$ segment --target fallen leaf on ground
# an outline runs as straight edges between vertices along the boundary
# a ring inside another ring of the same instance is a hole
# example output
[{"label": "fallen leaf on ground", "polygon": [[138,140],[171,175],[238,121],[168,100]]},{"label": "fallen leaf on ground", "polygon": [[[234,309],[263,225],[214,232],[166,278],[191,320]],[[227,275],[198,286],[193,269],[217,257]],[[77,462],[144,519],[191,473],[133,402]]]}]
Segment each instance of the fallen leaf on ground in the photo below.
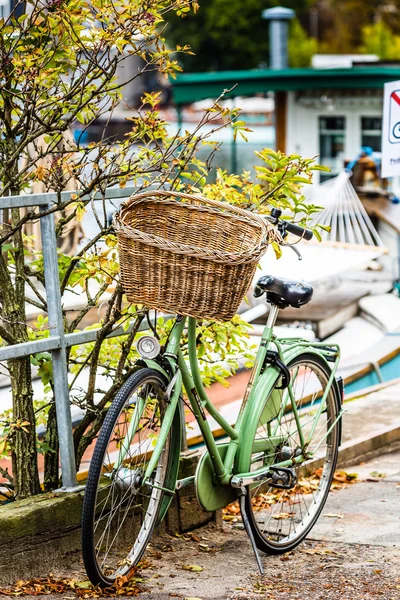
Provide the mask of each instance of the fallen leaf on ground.
[{"label": "fallen leaf on ground", "polygon": [[196,565],[183,565],[181,569],[195,572],[199,572],[203,571],[203,567]]},{"label": "fallen leaf on ground", "polygon": [[71,579],[61,579],[50,577],[45,578],[36,578],[25,581],[18,581],[13,587],[0,589],[0,596],[12,597],[35,596],[54,594],[64,594],[67,592],[73,592],[77,598],[89,599],[94,598],[113,598],[121,596],[137,596],[141,591],[137,584],[138,579],[132,579],[122,578],[116,581],[114,585],[108,588],[101,589],[92,585],[89,581],[78,581]]},{"label": "fallen leaf on ground", "polygon": [[192,540],[190,541],[200,542],[200,538],[196,535],[192,533],[187,533],[189,534],[185,534],[185,539]]},{"label": "fallen leaf on ground", "polygon": [[300,549],[300,552],[303,553],[313,555],[329,555],[342,556],[346,556],[334,550],[332,550],[328,548],[315,548],[313,549]]},{"label": "fallen leaf on ground", "polygon": [[354,483],[358,478],[358,474],[356,473],[350,473],[346,471],[335,471],[333,478],[333,482],[342,483]]},{"label": "fallen leaf on ground", "polygon": [[[300,494],[311,494],[318,489],[322,475],[322,467],[306,477],[300,477],[295,486],[288,490],[283,490],[276,488],[270,488],[267,493],[261,492],[252,498],[252,506],[254,511],[260,511],[268,509],[271,506],[278,503],[287,501],[291,497]],[[340,490],[359,481],[357,473],[349,473],[346,471],[340,471],[336,470],[334,474],[330,490]],[[238,502],[235,502],[222,509],[223,520],[229,522],[235,522],[240,516],[240,510]]]},{"label": "fallen leaf on ground", "polygon": [[198,546],[201,551],[208,552],[210,549],[208,544],[206,544],[200,543]]}]

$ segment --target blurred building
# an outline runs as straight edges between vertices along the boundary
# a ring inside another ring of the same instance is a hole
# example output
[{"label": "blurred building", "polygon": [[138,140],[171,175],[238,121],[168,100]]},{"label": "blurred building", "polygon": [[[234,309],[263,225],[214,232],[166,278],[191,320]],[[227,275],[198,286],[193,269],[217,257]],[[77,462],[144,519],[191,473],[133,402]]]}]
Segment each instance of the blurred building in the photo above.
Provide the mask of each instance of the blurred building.
[{"label": "blurred building", "polygon": [[236,82],[235,94],[243,96],[252,96],[258,93],[275,92],[275,104],[276,147],[284,152],[295,153],[309,157],[319,155],[321,163],[330,167],[333,175],[337,174],[347,162],[358,156],[363,146],[368,146],[375,152],[380,152],[381,146],[382,103],[384,82],[400,80],[400,65],[384,65],[369,62],[363,64],[357,63],[349,67],[288,69],[186,74],[179,75],[173,85],[173,98],[177,107],[203,99],[217,97],[224,88],[229,90]]}]

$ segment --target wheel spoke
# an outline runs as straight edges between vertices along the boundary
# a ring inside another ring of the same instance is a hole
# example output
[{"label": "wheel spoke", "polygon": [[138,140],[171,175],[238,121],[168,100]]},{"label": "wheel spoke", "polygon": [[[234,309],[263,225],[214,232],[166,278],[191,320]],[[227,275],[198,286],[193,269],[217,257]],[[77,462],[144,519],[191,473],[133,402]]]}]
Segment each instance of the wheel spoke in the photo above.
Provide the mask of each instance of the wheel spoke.
[{"label": "wheel spoke", "polygon": [[[85,564],[94,583],[111,583],[117,577],[128,574],[131,569],[141,558],[149,540],[157,520],[163,492],[159,487],[149,486],[142,480],[159,434],[166,407],[164,396],[165,385],[158,374],[147,370],[147,377],[140,372],[134,375],[131,387],[122,394],[118,404],[116,399],[110,409],[99,435],[90,468],[87,489],[92,490],[95,476],[96,491],[91,496],[90,507],[85,507],[89,502],[85,493],[83,528],[92,536],[93,544],[83,545]],[[152,476],[152,481],[158,486],[164,486],[169,461],[171,435],[169,435]],[[85,510],[88,514],[86,521],[91,523],[90,530],[85,523]],[[140,414],[135,411],[141,401]],[[136,419],[133,428],[131,419]]]},{"label": "wheel spoke", "polygon": [[[260,421],[256,429],[255,438],[268,440],[268,430],[273,432],[273,438],[279,440],[273,451],[265,452],[262,458],[251,462],[249,470],[255,470],[264,464],[275,465],[316,449],[312,461],[319,460],[319,472],[316,466],[310,469],[310,460],[292,466],[290,479],[288,472],[283,472],[291,489],[279,489],[261,482],[249,490],[249,500],[246,506],[262,546],[271,552],[282,552],[293,547],[303,539],[318,517],[327,496],[336,459],[337,428],[331,426],[337,415],[336,401],[333,390],[328,393],[323,410],[311,439],[310,437],[329,378],[329,371],[321,361],[312,357],[295,359],[289,367],[291,373],[292,401],[297,409],[297,420],[292,410],[292,403],[288,402],[285,410],[281,409],[277,416],[270,424]],[[281,402],[288,395],[286,390],[281,396]],[[304,439],[305,445],[303,448],[300,439]],[[301,426],[302,436],[298,433]]]}]

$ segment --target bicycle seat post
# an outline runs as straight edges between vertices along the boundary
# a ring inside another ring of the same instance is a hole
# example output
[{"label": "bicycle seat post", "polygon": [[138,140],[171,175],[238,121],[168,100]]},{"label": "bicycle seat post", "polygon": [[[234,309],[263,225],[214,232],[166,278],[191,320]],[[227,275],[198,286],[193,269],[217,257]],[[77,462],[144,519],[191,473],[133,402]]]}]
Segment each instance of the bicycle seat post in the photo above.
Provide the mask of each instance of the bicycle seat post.
[{"label": "bicycle seat post", "polygon": [[279,308],[276,304],[271,304],[271,307],[268,316],[266,326],[267,328],[272,330],[276,322],[278,313],[279,312]]}]

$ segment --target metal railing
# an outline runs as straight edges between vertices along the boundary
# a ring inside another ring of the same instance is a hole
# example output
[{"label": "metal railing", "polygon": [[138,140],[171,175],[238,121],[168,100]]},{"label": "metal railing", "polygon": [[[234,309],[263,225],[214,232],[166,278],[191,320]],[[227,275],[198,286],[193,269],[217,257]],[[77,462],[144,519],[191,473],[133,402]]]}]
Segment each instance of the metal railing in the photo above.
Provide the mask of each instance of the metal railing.
[{"label": "metal railing", "polygon": [[[54,213],[45,214],[61,201],[72,199],[74,195],[79,195],[79,191],[68,191],[60,194],[50,193],[0,197],[0,209],[32,207],[38,207],[42,216],[38,215],[40,226],[42,246],[47,309],[50,337],[6,346],[0,348],[0,361],[29,356],[41,352],[51,352],[54,392],[59,440],[62,483],[64,491],[73,491],[77,486],[72,424],[67,374],[66,348],[95,341],[101,328],[65,334],[64,329],[58,267],[57,239],[55,229]],[[95,200],[121,200],[127,198],[135,191],[134,187],[121,188],[111,188],[102,193],[98,193],[89,197]],[[117,328],[106,337],[110,338],[129,334],[133,325],[125,330],[121,327]],[[79,200],[90,199],[84,197]]]}]

